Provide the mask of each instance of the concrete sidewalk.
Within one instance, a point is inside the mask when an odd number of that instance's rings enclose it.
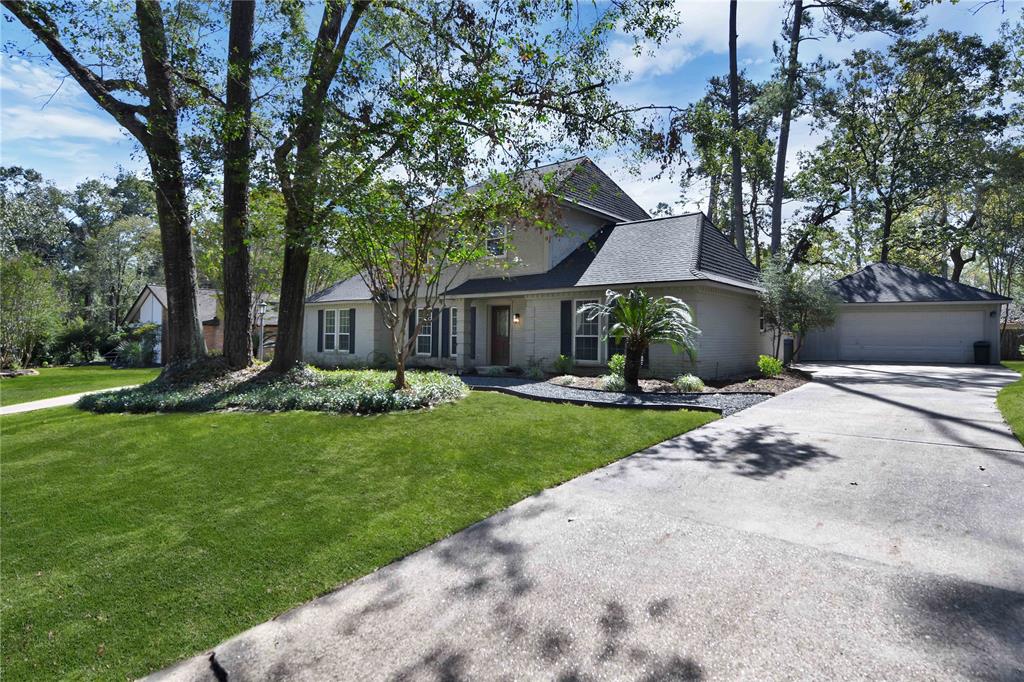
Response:
[[[876,366],[815,367],[818,381],[541,493],[428,548],[250,630],[155,676],[166,680],[591,679],[675,680],[858,679],[1024,680],[1024,451],[994,408],[995,393],[1019,376],[996,367]]]
[[[137,385],[125,385],[111,388],[66,395],[45,399],[0,407],[0,416],[20,413],[56,407],[72,405],[78,401],[81,397],[95,393],[99,393],[136,387]]]

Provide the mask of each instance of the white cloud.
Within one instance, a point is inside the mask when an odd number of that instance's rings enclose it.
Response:
[[[99,141],[108,142],[122,139],[124,134],[120,126],[104,114],[96,115],[68,107],[50,106],[40,110],[27,106],[4,106],[0,115],[0,133],[5,143],[23,139],[50,139],[83,138]]]
[[[8,97],[22,98],[37,101],[40,107],[47,102],[51,103],[80,101],[86,95],[71,77],[64,77],[63,72],[51,70],[22,58],[0,55],[0,90]]]

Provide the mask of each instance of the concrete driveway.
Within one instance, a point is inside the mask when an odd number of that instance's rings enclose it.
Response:
[[[814,367],[816,382],[535,496],[467,530],[248,632],[158,675],[168,679],[497,679],[951,679],[1024,680],[1024,453],[993,405],[997,390],[1018,376],[999,368],[875,365]]]

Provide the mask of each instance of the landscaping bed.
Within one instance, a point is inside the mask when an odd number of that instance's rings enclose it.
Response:
[[[137,388],[86,396],[79,400],[78,408],[102,413],[197,412],[234,409],[261,411],[305,410],[338,413],[369,414],[423,408],[460,400],[469,391],[459,378],[440,372],[411,372],[407,374],[408,388],[396,392],[392,387],[393,371],[373,370],[320,370],[309,367],[297,368],[283,375],[271,375],[258,365],[247,369],[233,372],[218,371],[215,367],[200,371],[190,376],[179,376],[173,381],[162,379]]]
[[[763,393],[773,395],[778,395],[807,383],[810,379],[804,374],[794,370],[784,370],[782,374],[776,377],[769,378],[758,376],[707,381],[705,389],[701,393]],[[592,376],[561,375],[552,378],[547,381],[557,386],[580,389],[605,391],[603,377]],[[664,394],[674,394],[687,393],[677,389],[672,382],[661,379],[649,379],[640,379],[639,383],[642,393]]]

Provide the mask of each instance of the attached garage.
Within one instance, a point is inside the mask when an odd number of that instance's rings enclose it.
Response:
[[[831,329],[814,332],[805,340],[799,359],[807,361],[939,363],[953,364],[974,362],[974,343],[984,341],[990,344],[990,362],[998,362],[1000,310],[1010,300],[997,294],[901,266],[876,263],[836,282],[834,287],[842,302],[837,323]]]

